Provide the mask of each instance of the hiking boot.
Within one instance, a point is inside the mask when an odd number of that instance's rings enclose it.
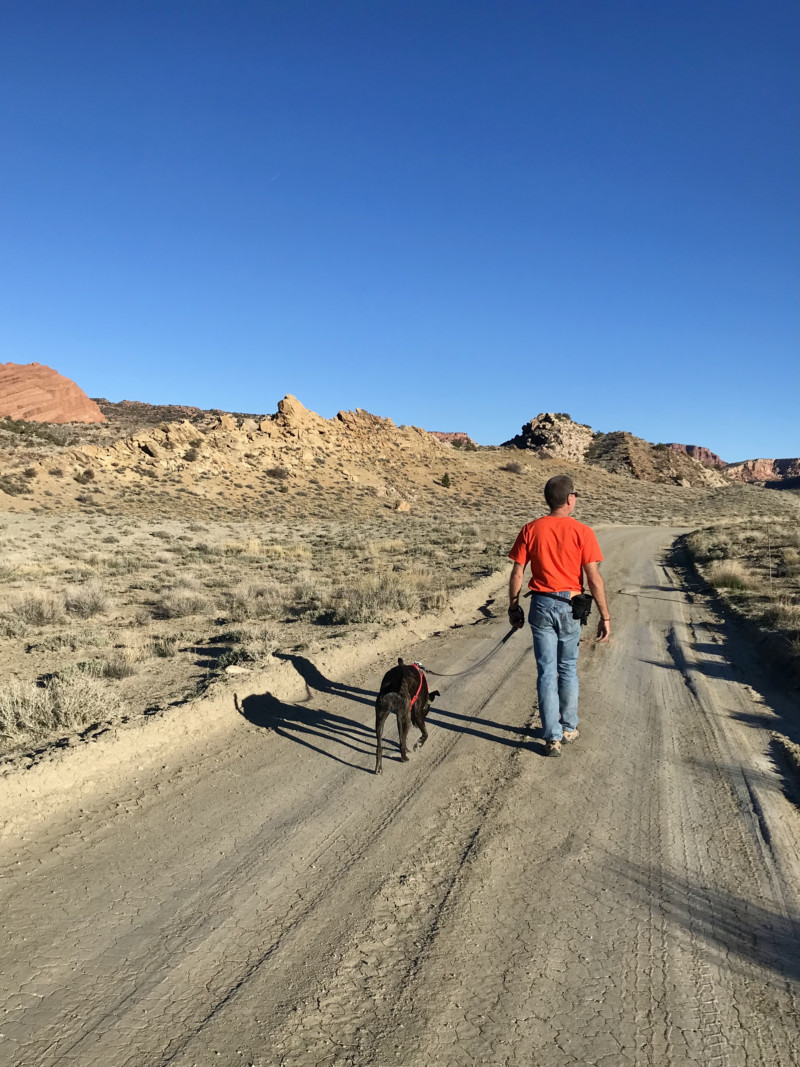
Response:
[[[546,742],[545,753],[546,756],[550,756],[557,757],[561,755],[561,740],[549,740]]]
[[[571,743],[577,741],[579,737],[579,731],[577,728],[574,730],[563,730],[562,741],[565,743]]]

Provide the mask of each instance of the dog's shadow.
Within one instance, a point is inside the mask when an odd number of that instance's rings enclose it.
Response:
[[[367,771],[368,767],[337,755],[329,746],[335,744],[365,757],[374,754],[373,733],[362,722],[309,705],[284,702],[268,693],[249,695],[240,701],[238,695],[234,694],[234,701],[237,712],[255,726],[277,734],[338,762],[362,771]]]
[[[364,689],[328,679],[315,665],[312,661],[300,655],[281,652],[273,652],[274,657],[291,663],[294,668],[304,681],[309,692],[307,700],[311,699],[310,689],[322,693],[337,696],[356,702],[373,706],[377,695],[376,691]]]

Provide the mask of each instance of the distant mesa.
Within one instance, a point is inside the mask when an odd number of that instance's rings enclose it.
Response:
[[[51,368],[36,362],[28,364],[10,363],[0,364],[0,416],[45,423],[104,423],[106,419],[98,405],[92,400],[72,381]]]

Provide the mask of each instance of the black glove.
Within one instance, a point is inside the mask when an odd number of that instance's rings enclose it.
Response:
[[[525,616],[523,608],[517,603],[509,606],[508,613],[509,622],[513,629],[518,630],[523,628],[525,624]]]

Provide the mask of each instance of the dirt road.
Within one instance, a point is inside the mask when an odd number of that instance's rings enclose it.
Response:
[[[162,765],[140,771],[3,847],[2,1060],[26,1067],[142,1067],[228,1065],[605,1065],[788,1065],[798,1063],[800,819],[766,753],[769,723],[786,709],[742,651],[661,562],[673,534],[659,529],[611,528],[601,534],[615,630],[609,647],[586,645],[581,654],[581,739],[558,759],[545,759],[535,730],[535,669],[527,630],[517,635],[477,673],[435,679],[443,694],[431,713],[431,741],[404,766],[390,744],[382,778],[373,777],[373,700],[380,669],[330,682],[300,657],[295,664],[309,682],[308,700],[294,704],[252,695],[208,741],[164,754]],[[481,658],[507,630],[503,598],[497,614],[400,652],[419,656],[433,669],[453,675]]]

